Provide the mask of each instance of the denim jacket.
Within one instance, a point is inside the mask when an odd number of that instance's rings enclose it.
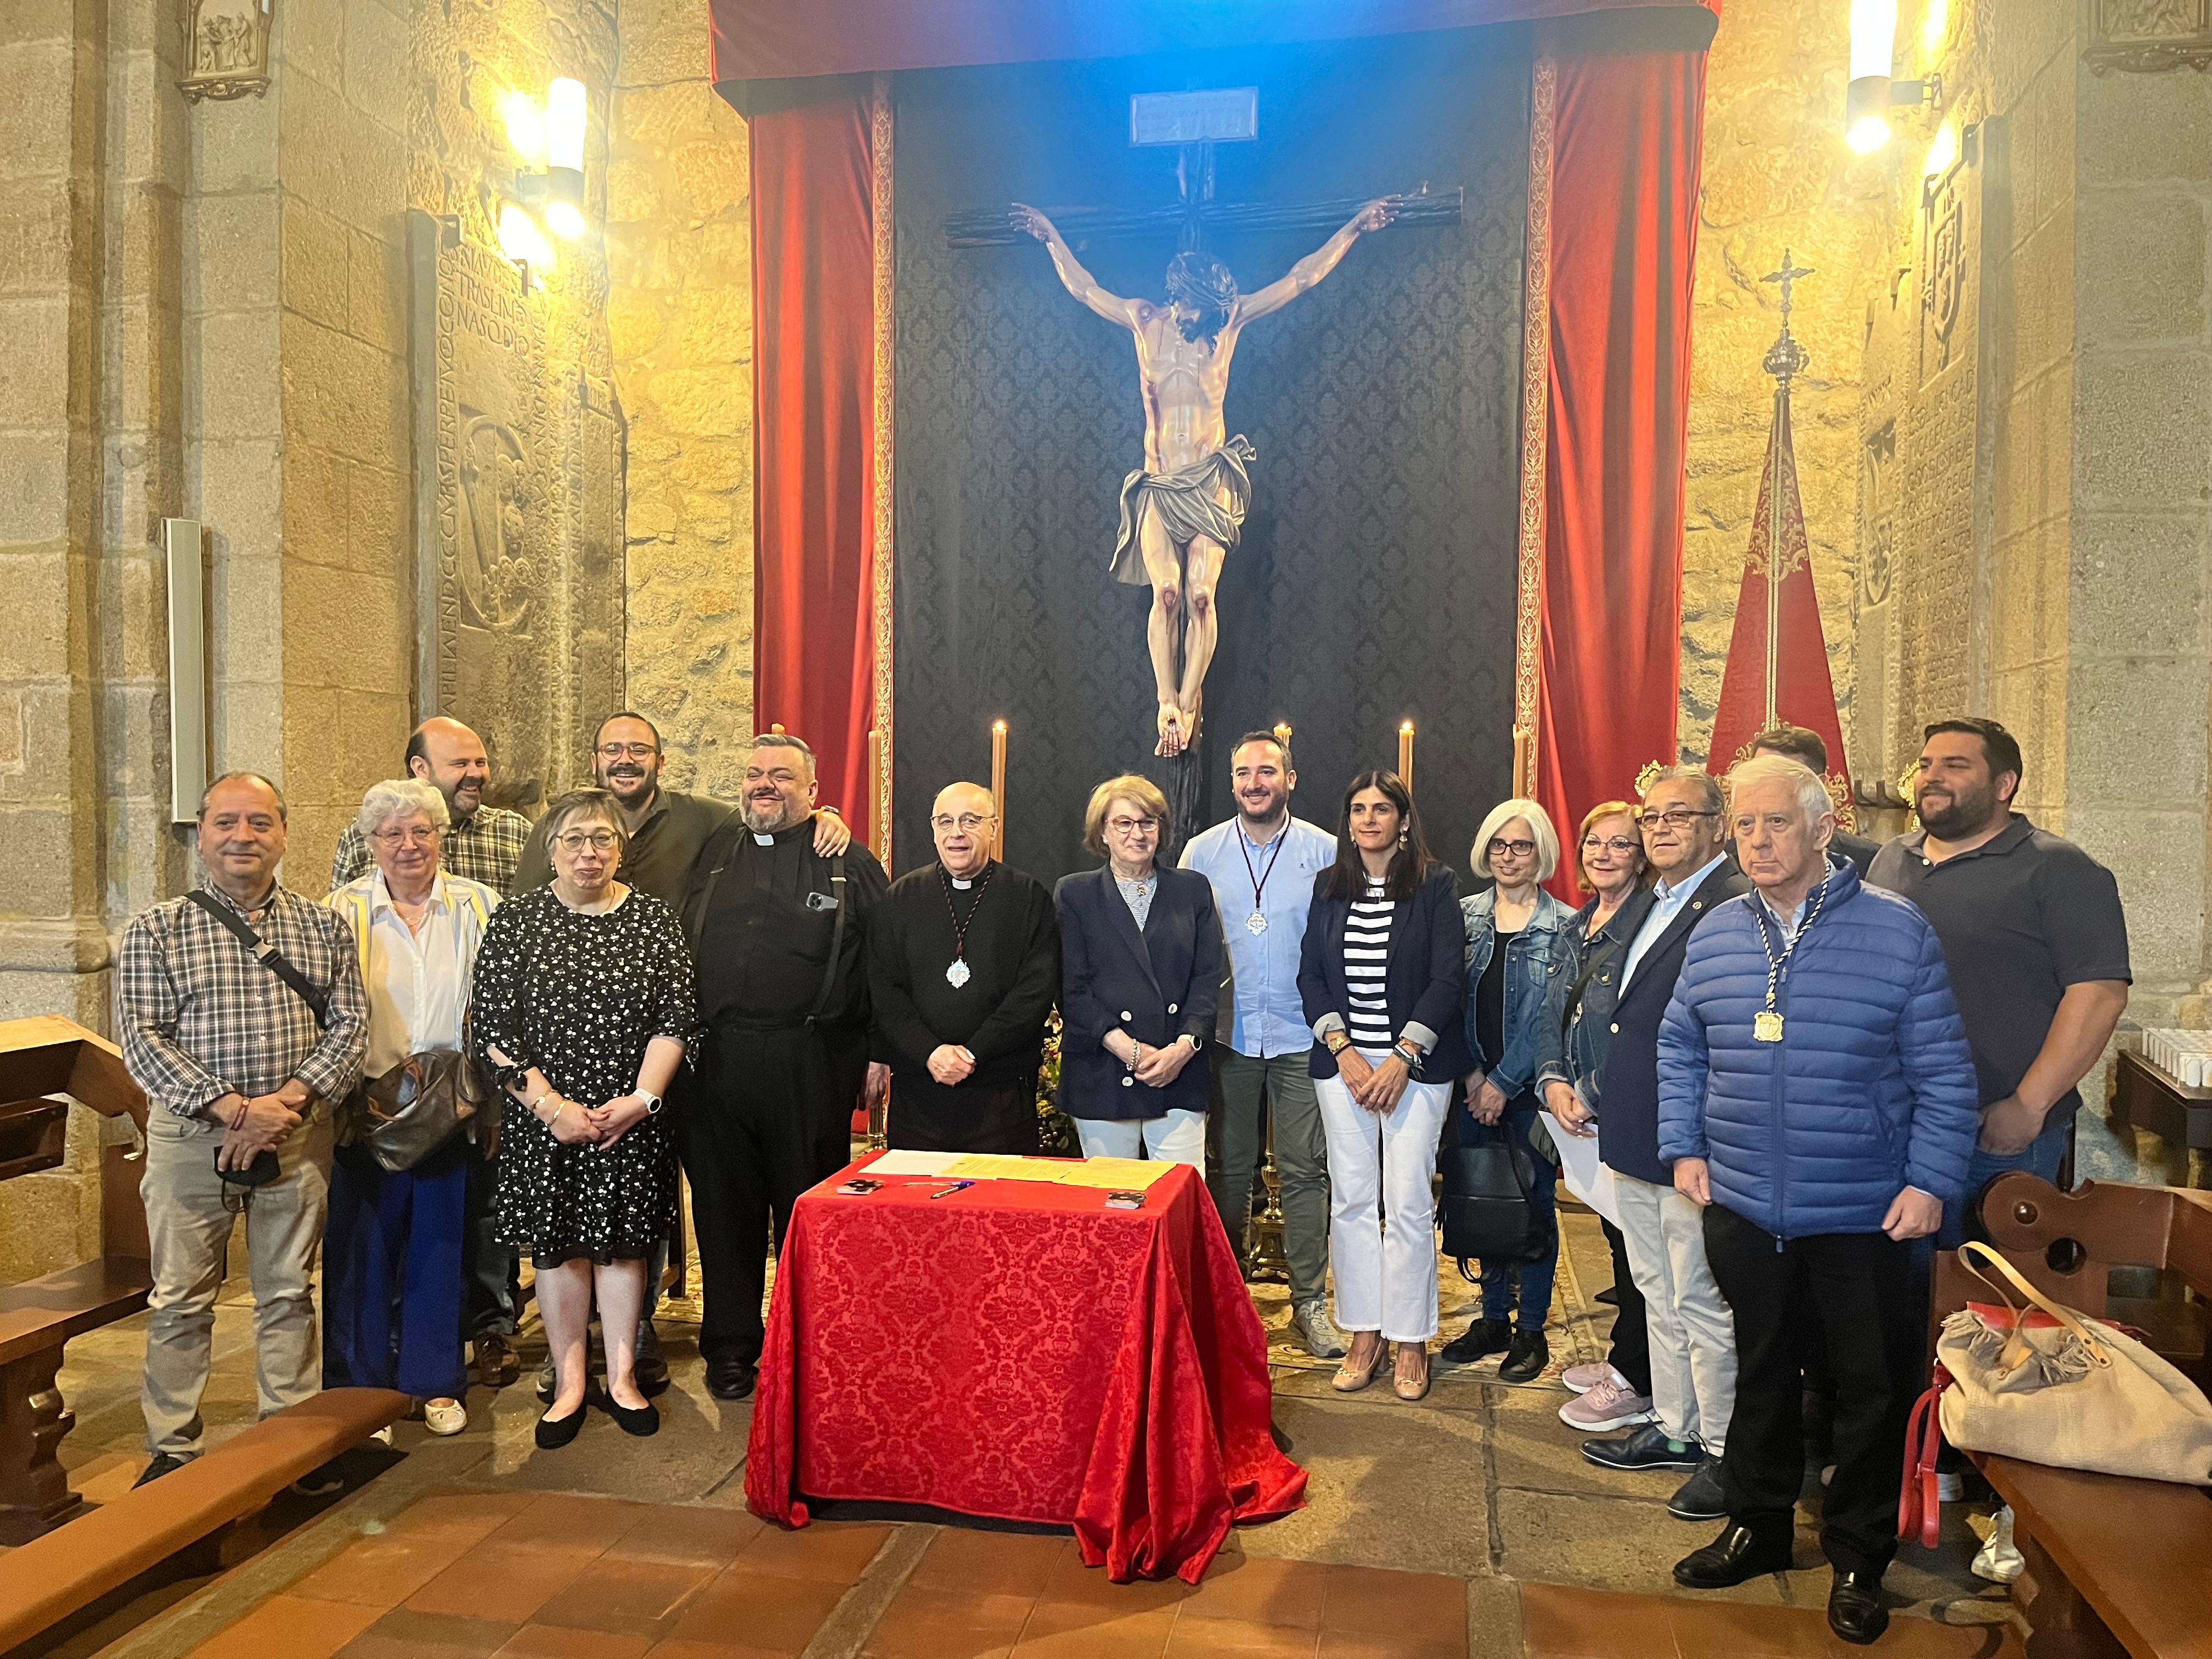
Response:
[[[1504,1017],[1506,1051],[1499,1056],[1481,1052],[1476,1006],[1479,981],[1488,965],[1496,942],[1494,888],[1461,901],[1466,940],[1467,995],[1465,1030],[1478,1065],[1510,1100],[1534,1086],[1542,1051],[1542,1031],[1558,981],[1570,975],[1574,958],[1568,932],[1575,914],[1548,891],[1539,889],[1535,907],[1525,928],[1510,938],[1506,956]]]
[[[1593,897],[1575,915],[1566,931],[1569,967],[1554,979],[1553,1001],[1547,1012],[1537,1071],[1537,1088],[1556,1079],[1574,1086],[1594,1115],[1599,1109],[1601,1074],[1610,1044],[1613,1009],[1620,990],[1629,945],[1650,907],[1645,889],[1630,895],[1601,929],[1589,930],[1598,901]],[[1568,1006],[1577,981],[1582,981],[1581,997]]]

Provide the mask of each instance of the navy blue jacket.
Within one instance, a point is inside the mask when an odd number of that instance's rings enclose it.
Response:
[[[1465,994],[1464,933],[1453,870],[1439,863],[1412,899],[1395,903],[1385,978],[1387,1006],[1394,1034],[1404,1036],[1409,1025],[1419,1025],[1433,1043],[1413,1077],[1416,1081],[1448,1083],[1464,1076],[1474,1065],[1462,1025]],[[1343,951],[1351,902],[1321,896],[1329,872],[1324,871],[1316,879],[1316,892],[1302,945],[1298,983],[1307,1024],[1313,1027],[1330,1013],[1346,1024],[1349,1000]],[[1317,1079],[1336,1077],[1338,1062],[1318,1036],[1310,1054],[1310,1074]]]
[[[1748,882],[1730,860],[1711,871],[1637,964],[1635,974],[1620,987],[1610,1018],[1609,1043],[1600,1079],[1600,1157],[1619,1173],[1654,1184],[1671,1187],[1673,1174],[1658,1152],[1658,1035],[1681,967],[1685,949],[1694,929],[1723,901],[1749,890]],[[1648,890],[1637,899],[1638,929],[1654,899]],[[1626,933],[1622,961],[1636,936]]]
[[[1103,1044],[1107,1034],[1119,1028],[1142,1042],[1163,1048],[1186,1034],[1200,1045],[1212,1040],[1225,952],[1212,883],[1196,872],[1157,866],[1158,883],[1142,933],[1108,866],[1063,876],[1054,890],[1062,945],[1062,1056],[1058,1104],[1070,1116],[1096,1120],[1145,1119],[1176,1109],[1205,1112],[1208,1103],[1208,1064],[1194,1056],[1164,1089],[1142,1085]]]
[[[1778,1238],[1879,1231],[1892,1202],[1908,1184],[1949,1204],[1963,1194],[1980,1121],[1978,1082],[1939,938],[1917,907],[1895,895],[1863,886],[1853,865],[1832,866],[1824,901],[1780,972],[1775,1005],[1784,1023],[1779,1042],[1758,1041],[1753,1016],[1765,1007],[1771,950],[1778,957],[1784,935],[1755,894],[1716,908],[1691,938],[1661,1034],[1659,1155],[1707,1158],[1713,1200]]]

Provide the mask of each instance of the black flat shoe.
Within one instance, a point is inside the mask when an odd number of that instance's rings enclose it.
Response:
[[[1510,1321],[1477,1318],[1471,1322],[1464,1334],[1443,1347],[1440,1357],[1454,1364],[1472,1364],[1492,1354],[1507,1352],[1514,1338]]]
[[[744,1399],[753,1394],[757,1382],[757,1368],[733,1357],[718,1356],[708,1360],[706,1366],[706,1383],[711,1395],[719,1400],[735,1401]]]
[[[1829,1627],[1842,1641],[1862,1645],[1874,1644],[1887,1630],[1890,1617],[1881,1594],[1881,1578],[1875,1574],[1836,1571],[1826,1609]]]
[[[1716,1540],[1691,1553],[1675,1565],[1672,1572],[1676,1582],[1686,1588],[1699,1589],[1729,1589],[1760,1576],[1789,1571],[1792,1564],[1792,1545],[1789,1534],[1763,1535],[1745,1526],[1729,1525]]]
[[[624,1432],[635,1437],[648,1437],[656,1433],[660,1423],[659,1414],[656,1407],[649,1401],[640,1408],[629,1408],[622,1406],[609,1395],[601,1393],[594,1402],[602,1407]]]
[[[586,1413],[586,1407],[581,1406],[567,1417],[556,1420],[548,1416],[539,1418],[534,1431],[535,1444],[541,1449],[556,1449],[568,1445],[577,1437]]]
[[[1512,1334],[1505,1358],[1498,1373],[1499,1382],[1510,1384],[1527,1383],[1537,1378],[1549,1364],[1550,1353],[1547,1339],[1540,1331],[1530,1332],[1516,1328]]]

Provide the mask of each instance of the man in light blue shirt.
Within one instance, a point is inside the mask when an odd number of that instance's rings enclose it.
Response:
[[[1335,836],[1288,811],[1297,778],[1285,746],[1273,732],[1259,732],[1241,738],[1231,754],[1237,816],[1192,838],[1180,862],[1210,878],[1226,936],[1230,981],[1221,999],[1222,1024],[1213,1051],[1219,1132],[1211,1186],[1231,1242],[1245,1257],[1263,1097],[1272,1109],[1295,1333],[1316,1358],[1340,1358],[1347,1346],[1327,1312],[1326,1282],[1329,1222],[1329,1188],[1322,1122],[1308,1064],[1312,1042],[1297,983],[1301,948],[1316,876],[1336,859]]]

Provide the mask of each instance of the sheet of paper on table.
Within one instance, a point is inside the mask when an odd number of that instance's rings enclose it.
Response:
[[[1112,1190],[1144,1190],[1176,1167],[1171,1163],[1109,1158],[1063,1160],[992,1154],[971,1154],[957,1158],[939,1170],[928,1172],[954,1178],[1008,1179]],[[881,1159],[872,1169],[882,1169]]]
[[[952,1164],[960,1161],[963,1155],[953,1152],[894,1150],[883,1152],[866,1169],[871,1176],[937,1176],[945,1174]]]
[[[1540,1114],[1560,1157],[1560,1177],[1572,1194],[1618,1228],[1620,1224],[1613,1170],[1600,1160],[1600,1139],[1595,1136],[1586,1138],[1571,1133],[1549,1110],[1542,1110]]]

